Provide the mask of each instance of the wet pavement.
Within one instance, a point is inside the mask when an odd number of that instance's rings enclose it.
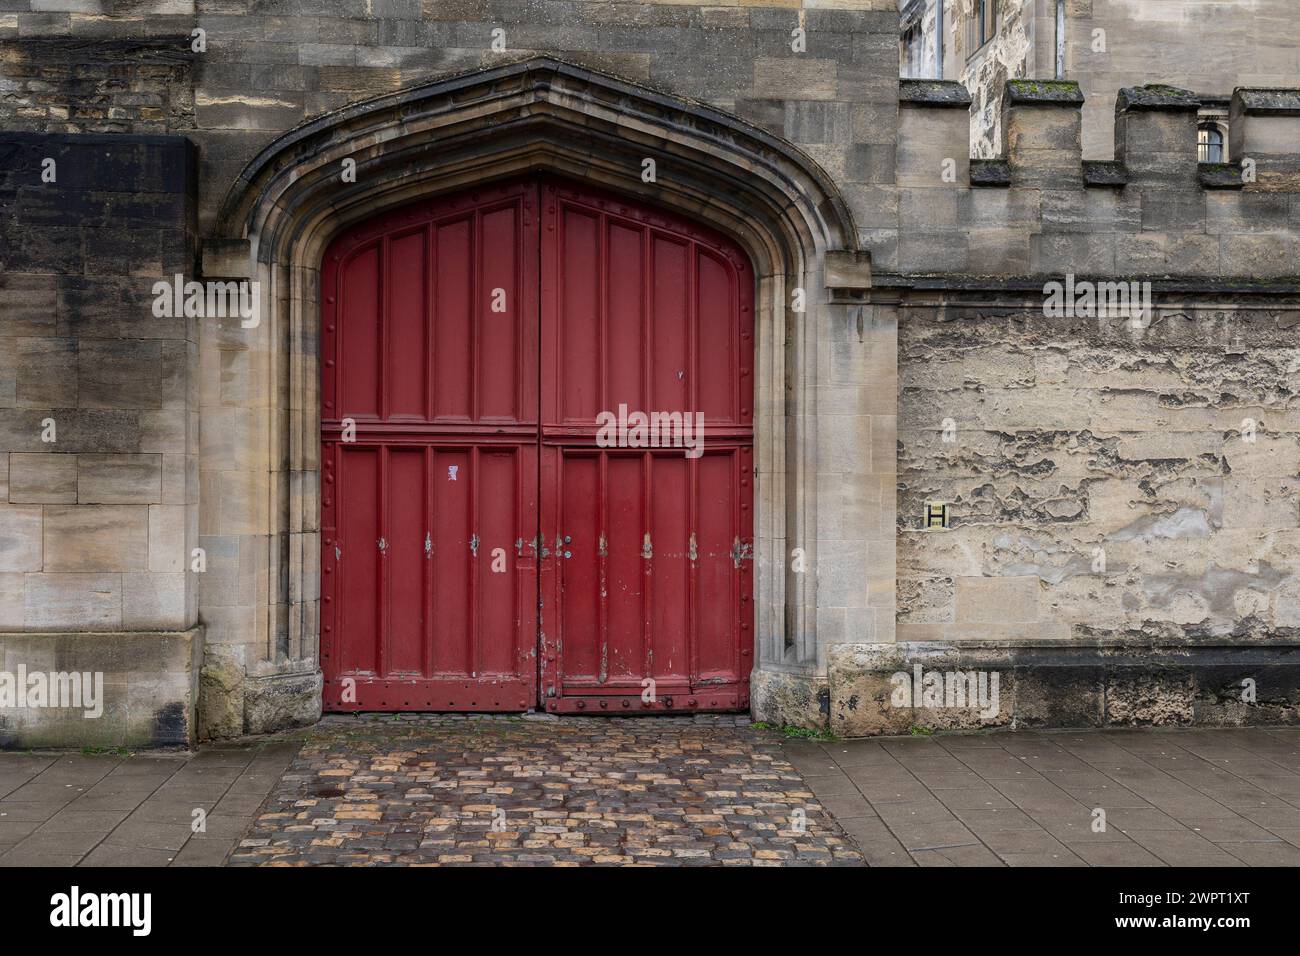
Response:
[[[790,741],[785,749],[807,784],[874,866],[1259,866],[1300,865],[1300,729],[1133,730],[1074,732],[1021,732],[847,741]]]
[[[275,739],[208,746],[196,753],[0,753],[0,866],[220,866],[253,820],[257,811],[298,750],[298,742]]]
[[[1300,728],[1019,732],[841,741],[792,737],[725,715],[632,718],[429,715],[333,715],[311,728],[278,737],[208,745],[193,753],[0,753],[0,866],[338,865],[1015,866],[1300,866]]]
[[[753,728],[744,717],[639,718],[403,717],[328,717],[312,733],[230,861],[235,864],[653,865],[856,865],[861,856],[828,817],[785,756],[782,737]]]

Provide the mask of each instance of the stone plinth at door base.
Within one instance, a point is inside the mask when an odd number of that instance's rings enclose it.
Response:
[[[309,669],[248,676],[245,687],[245,729],[248,734],[265,734],[312,724],[318,721],[322,714],[323,674],[313,664]]]
[[[322,712],[323,676],[315,661],[261,662],[246,666],[244,646],[210,644],[202,668],[199,702],[199,737],[203,740],[239,737],[248,734],[265,734],[312,724],[319,720]]]
[[[192,746],[196,739],[196,705],[204,636],[201,625],[184,631],[138,632],[42,632],[0,633],[0,747],[10,749]]]
[[[753,719],[779,727],[795,727],[811,730],[825,730],[827,726],[829,701],[828,684],[825,677],[807,673],[755,669],[751,674],[751,715]]]
[[[1108,642],[1035,644],[925,643],[842,645],[832,650],[829,661],[830,731],[844,737],[907,734],[915,730],[952,730],[1158,726],[1230,726],[1300,724],[1300,644],[1280,642],[1225,645],[1221,643],[1143,644]]]

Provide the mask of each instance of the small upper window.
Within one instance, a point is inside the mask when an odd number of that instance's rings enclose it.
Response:
[[[918,78],[924,76],[924,57],[926,41],[923,25],[923,20],[926,9],[926,0],[909,0],[905,5],[900,5],[900,62],[901,76],[909,78]]]
[[[916,78],[922,76],[923,62],[923,36],[920,23],[916,22],[904,31],[901,38],[904,76],[910,78]]]
[[[1224,163],[1224,140],[1223,133],[1216,124],[1202,124],[1198,129],[1198,161],[1204,163]]]
[[[974,55],[986,43],[995,36],[997,29],[997,0],[975,0],[971,16],[966,25],[966,49],[968,58]]]

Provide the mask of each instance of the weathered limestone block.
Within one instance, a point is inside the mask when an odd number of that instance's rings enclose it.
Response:
[[[837,93],[837,61],[810,57],[761,57],[753,60],[753,91],[756,96],[791,100],[814,99],[833,99]]]
[[[1300,192],[1300,147],[1300,90],[1240,88],[1235,90],[1230,104],[1229,125],[1230,155],[1237,164],[1249,159],[1255,164],[1256,182],[1244,184],[1244,190],[1266,192]]]
[[[1060,189],[1081,188],[1083,184],[1080,110],[1084,101],[1077,82],[1053,80],[1013,79],[1007,81],[1003,104],[1002,135],[1002,153],[1009,162],[1011,187],[1040,186]]]
[[[78,456],[77,501],[82,504],[152,504],[161,501],[161,485],[162,463],[159,454],[130,454],[102,455],[86,454]]]
[[[78,373],[77,340],[66,337],[30,337],[17,340],[17,361],[14,390],[15,401],[18,407],[39,409],[72,407],[78,404]]]
[[[51,505],[44,508],[44,570],[48,572],[79,571],[124,571],[143,570],[147,569],[148,507],[143,505]]]
[[[826,680],[817,678],[812,675],[768,670],[755,670],[751,675],[751,693],[754,719],[778,726],[790,726],[813,730],[826,729],[827,723],[828,690]]]
[[[832,650],[829,665],[831,731],[845,737],[908,733],[916,728],[928,730],[994,730],[999,728],[1156,726],[1179,725],[1227,726],[1300,724],[1300,652],[1295,645],[1241,644],[1186,642],[1164,644],[1075,642],[1046,646],[1028,640],[1021,645],[914,643],[887,645],[846,645]]]
[[[252,734],[264,734],[311,724],[319,720],[322,712],[323,676],[310,660],[284,673],[272,673],[261,676],[254,674],[247,678],[245,686],[245,732]]]
[[[996,684],[990,684],[987,668],[984,680],[984,704],[979,705],[980,677],[975,674],[974,695],[970,695],[972,670],[966,668],[960,678],[949,664],[951,656],[926,645],[892,644],[845,645],[832,650],[828,667],[830,695],[830,730],[840,736],[906,735],[915,728],[953,730],[987,729],[1008,724],[1010,717],[1011,688],[1002,682],[1001,673]],[[945,701],[962,702],[963,706],[943,707]]]
[[[9,502],[17,504],[71,504],[77,501],[78,456],[74,455],[13,453],[9,457]]]
[[[908,188],[961,187],[969,184],[970,97],[963,85],[953,81],[901,80],[899,85],[898,142],[898,186]]]
[[[26,575],[25,586],[24,627],[30,630],[116,630],[122,628],[122,598],[121,575],[114,573],[34,573]]]
[[[160,573],[152,571],[123,573],[122,578],[122,622],[125,630],[142,630],[174,627],[178,629],[192,623],[187,604],[187,577],[185,573]]]
[[[42,508],[38,506],[22,505],[0,505],[0,571],[18,572],[40,570],[42,563]]]
[[[1194,93],[1171,86],[1150,85],[1119,90],[1115,111],[1115,159],[1123,164],[1131,184],[1157,184],[1185,187],[1203,199],[1198,178],[1196,143],[1197,112],[1202,104]]]
[[[186,630],[116,633],[86,631],[12,634],[0,633],[0,669],[11,675],[40,673],[53,683],[58,675],[80,674],[76,685],[67,681],[65,695],[78,685],[82,690],[71,707],[17,706],[0,708],[0,747],[23,749],[37,747],[119,747],[192,746],[196,741],[195,704],[203,640],[201,627]],[[72,696],[64,696],[59,703],[75,700]]]
[[[242,647],[208,644],[201,667],[197,707],[198,736],[204,740],[237,737],[244,733],[244,668]]]

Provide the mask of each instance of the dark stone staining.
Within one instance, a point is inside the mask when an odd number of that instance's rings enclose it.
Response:
[[[1265,113],[1284,116],[1300,116],[1300,89],[1288,88],[1241,88],[1236,93],[1242,104],[1243,112],[1260,114]]]
[[[899,105],[914,104],[922,104],[927,106],[969,109],[972,99],[964,84],[955,81],[914,79],[901,79],[899,83]]]
[[[1240,166],[1232,163],[1199,163],[1198,168],[1199,181],[1204,188],[1211,189],[1242,189],[1244,185]]]
[[[0,98],[0,125],[8,129],[59,132],[156,133],[195,128],[192,39],[186,34],[135,39],[64,37],[26,37],[17,41],[0,41],[0,82],[7,91]]]
[[[1078,83],[1073,81],[1025,79],[1009,79],[1006,84],[1006,97],[1009,105],[1027,105],[1032,104],[1043,105],[1082,106],[1084,98]]]
[[[971,159],[970,164],[970,180],[972,186],[995,187],[1004,187],[1010,185],[1011,178],[1009,162],[1002,159]]]
[[[1123,163],[1115,161],[1083,160],[1083,167],[1084,184],[1088,187],[1121,187],[1127,185],[1129,178]]]
[[[1151,110],[1168,111],[1196,111],[1202,106],[1202,100],[1195,94],[1190,91],[1167,85],[1153,84],[1140,87],[1130,87],[1121,89],[1117,97],[1116,112]]]
[[[177,745],[187,745],[189,738],[189,720],[186,706],[183,702],[175,701],[165,705],[154,714],[149,743],[156,746]]]

